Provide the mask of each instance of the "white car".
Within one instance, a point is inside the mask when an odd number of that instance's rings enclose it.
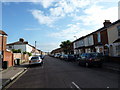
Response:
[[[42,60],[39,56],[35,56],[31,57],[31,59],[29,61],[30,66],[32,64],[38,64],[42,65],[43,61]]]

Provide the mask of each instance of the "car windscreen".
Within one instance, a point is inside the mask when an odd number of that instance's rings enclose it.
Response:
[[[74,57],[74,55],[68,55],[68,57]]]
[[[31,60],[38,59],[40,58],[38,57],[32,57]]]
[[[95,57],[103,57],[103,54],[101,53],[93,53],[92,56]]]

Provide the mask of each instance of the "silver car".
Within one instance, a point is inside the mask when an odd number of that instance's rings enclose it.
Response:
[[[30,66],[32,64],[40,64],[40,66],[43,62],[42,59],[38,56],[33,56],[29,61]]]

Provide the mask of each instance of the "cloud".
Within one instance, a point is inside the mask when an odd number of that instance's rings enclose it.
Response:
[[[39,49],[45,51],[49,51],[49,52],[54,49],[57,48],[59,48],[59,43],[55,42],[57,43],[53,42],[55,43],[51,42],[48,42],[50,43],[42,43],[38,45],[37,44],[37,48],[41,48]]]
[[[57,1],[55,0],[39,0],[43,7],[46,8],[47,8],[53,5],[53,2]]]
[[[102,6],[98,6],[94,5],[92,6],[91,7],[86,9],[83,11],[85,14],[86,15],[76,16],[74,17],[76,21],[80,21],[79,20],[83,22],[83,25],[90,26],[88,25],[92,26],[91,25],[97,28],[100,27],[104,26],[102,25],[104,21],[104,20],[108,20],[112,21],[112,22],[117,20],[118,18],[118,7],[115,7],[105,8]]]
[[[45,15],[44,13],[46,12],[39,10],[35,9],[37,10],[31,10],[32,14],[33,15],[35,19],[37,19],[40,24],[47,24],[45,25],[50,26],[54,24],[54,22],[55,22],[60,19],[66,16],[71,16],[73,12],[74,13],[75,13],[79,11],[79,8],[83,7],[89,4],[90,2],[89,0],[83,1],[85,0],[58,0],[54,1],[56,0],[50,0],[48,3],[48,0],[42,0],[40,1],[43,7],[46,8],[47,8],[50,7],[49,9],[48,8],[49,15]],[[53,5],[53,2],[57,2],[56,3]],[[52,5],[54,6],[52,7],[49,6],[53,6]]]
[[[53,26],[52,25],[56,19],[56,18],[50,16],[44,15],[44,13],[40,10],[31,10],[32,14],[35,19],[37,19],[40,24],[45,24],[49,26]]]
[[[86,35],[92,32],[94,30],[87,29],[89,30],[82,28],[81,29],[81,24],[79,23],[75,23],[77,24],[69,24],[67,29],[62,30],[58,32],[54,32],[48,35],[48,36],[56,38],[61,38],[65,40],[69,40],[67,39],[72,40],[76,39],[73,37],[76,36],[78,38],[82,36]]]
[[[24,30],[30,31],[41,30],[41,28],[25,28]]]

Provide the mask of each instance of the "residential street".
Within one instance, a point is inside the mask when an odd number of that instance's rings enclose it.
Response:
[[[33,66],[29,67],[27,72],[22,76],[14,83],[8,88],[70,88],[75,85],[81,88],[118,88],[119,80],[119,73],[110,71],[102,68],[92,67],[93,68],[88,68],[80,66],[75,62],[69,62],[62,60],[47,56],[44,58],[44,62],[43,66]],[[27,68],[27,65],[26,66]]]

